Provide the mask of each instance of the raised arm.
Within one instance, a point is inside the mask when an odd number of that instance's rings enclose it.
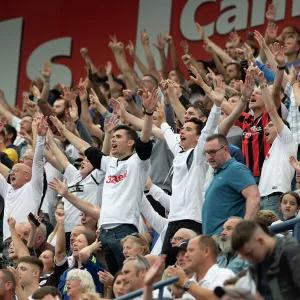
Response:
[[[57,229],[56,236],[55,255],[55,264],[59,264],[65,259],[66,255],[66,238],[64,228],[64,222],[65,216],[63,210],[61,210],[57,209],[55,212],[55,216]]]
[[[178,58],[174,42],[172,36],[171,36],[168,34],[166,34],[165,39],[168,43],[170,48],[172,61],[172,64],[177,76],[179,84],[182,85],[185,83],[185,78],[183,73],[180,67]]]
[[[158,79],[159,77],[159,75],[157,71],[154,58],[150,48],[149,41],[149,37],[146,31],[147,30],[141,30],[141,34],[140,39],[141,37],[141,42],[143,46],[146,56],[147,62],[149,69],[150,73]]]
[[[17,232],[15,227],[16,223],[16,221],[13,217],[9,217],[7,221],[9,226],[10,231],[11,233],[12,241],[14,245],[15,250],[19,259],[24,256],[30,256],[29,252],[26,246],[19,236]]]
[[[80,249],[79,256],[80,261],[82,264],[86,264],[87,263],[89,259],[91,254],[97,250],[100,250],[102,245],[101,246],[101,242],[96,241],[90,245],[86,247],[81,250]]]
[[[165,41],[162,35],[163,34],[158,34],[157,37],[157,43],[154,43],[153,45],[159,52],[161,64],[161,72],[164,79],[167,79],[168,77],[168,63],[167,58],[165,52]],[[146,74],[145,72],[144,74]]]
[[[5,108],[3,104],[0,104],[0,115],[4,116],[9,123],[11,123],[13,119],[15,116],[9,111]]]
[[[77,197],[73,194],[68,192],[68,187],[67,182],[65,179],[62,183],[59,179],[55,178],[54,179],[55,181],[49,183],[49,187],[56,191],[81,211],[97,220],[100,218],[100,208],[91,204],[91,203],[85,201]]]
[[[89,148],[90,146],[90,144],[84,141],[80,138],[75,135],[68,130],[66,128],[56,117],[52,117],[52,115],[50,118],[53,123],[56,127],[67,139],[77,150],[84,154],[85,150]]]
[[[245,108],[247,103],[249,102],[254,88],[254,80],[252,76],[253,75],[248,74],[247,73],[244,84],[241,80],[241,93],[242,95],[239,102],[235,107],[231,114],[224,120],[219,124],[218,129],[219,133],[225,136],[227,135],[230,129],[238,119],[241,115]]]

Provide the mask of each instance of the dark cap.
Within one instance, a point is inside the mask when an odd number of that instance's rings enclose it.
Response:
[[[187,251],[187,247],[189,240],[185,240],[178,245],[180,246],[172,247],[172,254],[175,256],[177,256],[180,250],[182,250]]]

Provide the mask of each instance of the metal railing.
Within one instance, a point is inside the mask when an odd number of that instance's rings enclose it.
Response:
[[[293,230],[293,237],[300,242],[300,217],[299,219],[298,217],[293,219],[285,221],[281,223],[274,225],[268,227],[270,231],[277,234],[278,233],[284,232],[289,230]]]
[[[153,290],[159,289],[159,295],[158,299],[160,300],[163,299],[163,293],[164,287],[172,284],[178,281],[178,277],[176,276],[177,277],[173,277],[166,280],[160,281],[154,284],[153,286]],[[121,300],[125,300],[132,299],[139,296],[143,295],[143,289],[138,289],[140,290],[135,291],[120,297],[114,299]]]

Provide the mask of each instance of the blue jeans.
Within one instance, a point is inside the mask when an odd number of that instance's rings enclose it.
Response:
[[[279,193],[274,193],[270,195],[261,197],[260,206],[260,210],[270,210],[274,212],[279,216],[280,212],[280,198],[282,194],[283,193],[277,192]]]
[[[123,238],[133,233],[138,232],[137,228],[133,225],[129,224],[123,224],[111,229],[100,229],[100,240],[104,248],[105,259],[109,269],[110,273],[113,275],[121,269],[124,261],[123,248],[120,242]]]

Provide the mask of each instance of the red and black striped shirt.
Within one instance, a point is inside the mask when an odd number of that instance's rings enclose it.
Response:
[[[246,163],[247,167],[251,170],[254,176],[260,176],[261,171],[264,160],[270,148],[270,144],[266,142],[266,139],[264,130],[269,122],[270,120],[268,113],[266,111],[259,117],[255,119],[253,115],[244,112],[236,122],[235,125],[240,127],[243,131],[242,146],[242,151],[245,158]]]

